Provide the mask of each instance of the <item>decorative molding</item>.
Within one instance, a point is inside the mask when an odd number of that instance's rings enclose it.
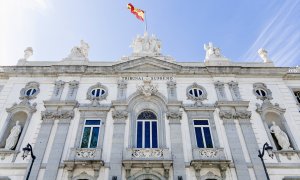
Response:
[[[170,88],[176,88],[176,81],[172,80],[168,81],[167,82],[167,87]]]
[[[200,157],[207,158],[214,158],[218,157],[219,151],[221,150],[217,149],[210,148],[206,148],[204,149],[199,149],[199,151]]]
[[[266,101],[265,99],[261,105],[257,103],[256,104],[256,108],[257,106],[256,110],[258,113],[262,115],[264,113],[270,111],[274,111],[279,113],[280,114],[284,114],[286,110],[286,109],[280,107],[278,103],[276,103],[273,105],[270,101],[266,99]]]
[[[238,101],[242,100],[241,95],[239,89],[238,83],[233,81],[229,82],[228,83],[229,89],[231,93],[232,97],[234,101]]]
[[[220,118],[225,119],[234,119],[235,117],[235,112],[232,110],[220,110],[219,114]]]
[[[90,148],[80,148],[76,149],[76,157],[79,158],[93,158],[95,157],[96,149]]]
[[[55,111],[45,110],[46,111],[42,111],[41,116],[42,116],[42,120],[55,120],[59,119],[57,120],[64,119],[72,119],[74,116],[74,111],[72,110],[59,110]]]
[[[125,110],[115,110],[112,112],[112,116],[115,121],[122,121],[122,122],[126,120],[128,116],[128,112]]]
[[[197,105],[202,106],[202,101],[207,99],[207,93],[205,89],[205,88],[200,85],[198,85],[195,81],[193,84],[187,87],[186,92],[187,99],[194,101],[195,101],[195,104],[199,104]],[[196,97],[190,94],[189,92],[192,88],[196,88],[201,89],[202,93],[200,96]]]
[[[121,80],[120,78],[117,82],[119,90],[120,89],[126,89],[127,87],[127,81],[121,78]]]
[[[146,148],[139,148],[135,149],[132,149],[132,156],[136,158],[158,158],[163,157],[163,149]]]
[[[251,111],[243,110],[237,110],[235,116],[237,119],[250,119],[251,117],[251,113],[252,115]]]
[[[30,82],[28,82],[25,87],[21,89],[20,94],[19,100],[20,99],[24,101],[27,101],[33,99],[35,99],[37,95],[38,95],[40,91],[39,86],[40,84],[38,82],[32,81]],[[34,94],[30,95],[31,96],[26,95],[27,90],[32,89],[30,88],[35,89],[36,89],[36,92]]]
[[[156,94],[158,91],[158,87],[157,85],[153,85],[151,82],[151,77],[145,77],[143,78],[143,82],[144,84],[142,85],[138,85],[137,88],[137,92],[140,92],[138,93],[145,95],[143,96],[150,97],[152,95]]]
[[[168,120],[173,121],[180,121],[182,118],[182,112],[178,111],[168,111],[166,114]]]
[[[32,105],[27,101],[21,101],[19,104],[15,103],[11,106],[13,107],[7,108],[6,107],[6,111],[9,113],[11,113],[24,110],[29,113],[33,113],[36,112],[37,108],[36,110],[37,103],[33,103]]]
[[[55,99],[60,99],[65,83],[64,81],[61,80],[55,81],[54,85],[55,84],[53,93],[52,98]]]
[[[0,156],[1,160],[4,160],[6,156],[15,155],[16,156],[19,152],[20,151],[13,150],[9,150],[0,148]]]
[[[69,84],[69,88],[67,96],[68,101],[69,100],[75,100],[76,98],[77,93],[79,85],[79,81],[73,80],[74,81],[70,81]]]

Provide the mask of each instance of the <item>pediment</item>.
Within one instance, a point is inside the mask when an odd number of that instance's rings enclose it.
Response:
[[[116,71],[129,72],[175,72],[180,70],[181,68],[182,67],[174,62],[171,62],[151,57],[141,57],[141,58],[130,60],[118,63],[118,64],[113,65],[113,69]]]

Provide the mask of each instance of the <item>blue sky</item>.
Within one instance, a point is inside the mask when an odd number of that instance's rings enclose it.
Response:
[[[81,39],[85,40],[90,46],[89,61],[116,61],[123,56],[130,55],[132,51],[129,46],[137,34],[144,34],[144,24],[133,16],[126,7],[129,2],[147,12],[148,32],[157,36],[162,42],[162,54],[171,56],[179,61],[203,62],[204,56],[203,43],[213,42],[215,46],[220,47],[224,56],[234,61],[252,62],[261,61],[256,51],[260,48],[265,48],[269,53],[269,57],[278,66],[293,66],[300,65],[300,0],[258,0],[254,1],[244,0],[212,0],[208,1],[200,0],[186,1],[162,0],[134,0],[130,1],[116,0],[62,0],[0,0],[0,65],[15,65],[22,56],[25,48],[29,46],[33,47],[34,54],[31,60],[38,61],[59,61],[68,55],[72,47],[79,44]]]

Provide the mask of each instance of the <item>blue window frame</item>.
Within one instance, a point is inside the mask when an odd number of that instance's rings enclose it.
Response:
[[[85,120],[85,124],[84,125],[82,137],[81,144],[81,148],[96,148],[98,144],[98,141],[100,132],[101,120]]]
[[[157,132],[158,127],[157,123],[157,118],[155,114],[153,112],[149,111],[142,111],[144,112],[140,113],[137,119],[137,131],[136,142],[137,140],[136,147],[139,148],[158,148],[158,130]]]
[[[213,148],[213,142],[210,129],[209,122],[208,120],[193,120],[195,131],[195,136],[198,148]]]
[[[25,92],[26,96],[31,96],[35,94],[37,90],[35,88],[31,88],[29,89]]]

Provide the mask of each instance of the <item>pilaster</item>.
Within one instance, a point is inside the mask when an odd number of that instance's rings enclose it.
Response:
[[[55,81],[55,84],[52,96],[52,98],[50,99],[55,100],[60,100],[62,93],[64,88],[65,82],[61,80],[57,80],[59,81]]]
[[[69,84],[69,88],[68,93],[66,99],[67,100],[75,100],[76,98],[77,93],[79,85],[79,81],[73,80],[74,81],[70,81]]]
[[[181,124],[182,114],[183,113],[179,112],[179,107],[176,111],[173,107],[173,109],[168,111],[167,114],[167,118],[169,121],[170,129],[171,147],[173,163],[173,177],[174,179],[178,179],[180,175],[182,178],[182,180],[186,180],[185,166],[185,162],[183,154],[184,154],[183,149],[182,137]]]

